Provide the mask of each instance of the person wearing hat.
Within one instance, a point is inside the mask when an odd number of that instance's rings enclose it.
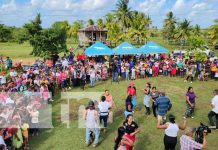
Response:
[[[190,127],[186,127],[184,131],[184,136],[183,134],[180,138],[180,150],[190,150],[201,149],[205,149],[206,147],[206,132],[204,132],[203,137],[203,142],[202,144],[197,142],[193,139],[193,135],[195,131],[195,129]]]
[[[157,128],[160,129],[165,129],[164,143],[165,149],[166,150],[175,150],[175,149],[177,142],[177,138],[179,129],[184,130],[186,127],[186,120],[184,120],[182,124],[177,124],[175,121],[175,116],[171,114],[170,114],[168,118],[169,118],[169,122],[166,122],[168,123],[162,125],[159,119],[157,123]]]
[[[100,130],[99,129],[99,118],[98,113],[95,109],[95,105],[93,101],[90,101],[87,108],[85,113],[86,127],[86,144],[88,147],[91,143],[91,139],[90,135],[92,135],[89,133],[94,132],[95,136],[95,138],[94,142],[93,147],[96,147],[99,141]]]

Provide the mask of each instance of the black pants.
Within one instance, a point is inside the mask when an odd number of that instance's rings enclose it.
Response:
[[[170,137],[166,135],[165,134],[164,139],[165,150],[175,150],[175,149],[177,142],[177,137]]]
[[[155,107],[154,102],[152,102],[152,109],[154,117],[157,117],[156,110],[156,105]]]
[[[193,76],[191,75],[192,76],[188,75],[186,79],[188,82],[188,80],[190,77],[192,82],[193,80]]]
[[[215,115],[216,119],[216,127],[218,130],[218,114],[213,111],[210,111],[208,115],[208,116],[210,123],[211,126],[214,126],[213,116],[214,117]]]
[[[100,122],[101,124],[103,119],[104,124],[104,128],[107,128],[107,125],[108,115],[104,116],[100,116]]]
[[[83,89],[84,91],[85,87],[85,84],[86,80],[80,80],[80,85],[82,90]]]

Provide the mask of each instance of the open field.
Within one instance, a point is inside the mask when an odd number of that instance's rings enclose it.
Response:
[[[152,116],[144,116],[145,110],[143,104],[143,92],[142,90],[145,86],[145,82],[150,82],[153,86],[157,86],[158,90],[164,90],[172,101],[173,107],[169,113],[176,115],[178,122],[183,121],[182,117],[184,112],[186,108],[185,101],[185,94],[189,85],[193,86],[198,98],[197,99],[196,111],[194,119],[188,119],[188,126],[195,127],[199,126],[199,122],[208,123],[207,115],[211,108],[210,105],[210,101],[212,97],[212,92],[217,86],[217,82],[212,81],[204,82],[195,81],[193,84],[187,83],[183,83],[183,79],[179,78],[166,78],[159,76],[161,77],[146,79],[140,79],[135,81],[137,89],[138,96],[138,104],[136,111],[134,115],[135,121],[139,124],[142,129],[141,133],[137,135],[137,141],[135,144],[135,150],[163,150],[163,139],[164,131],[156,129],[156,119]],[[93,88],[86,87],[85,91],[88,92],[94,91],[95,92],[101,92],[103,93],[105,89],[109,89],[114,98],[116,105],[114,112],[114,122],[110,124],[107,132],[101,134],[100,141],[101,142],[99,146],[95,148],[89,147],[88,149],[85,145],[85,129],[78,128],[78,124],[77,119],[78,109],[80,105],[87,105],[88,100],[74,101],[76,100],[70,102],[70,113],[71,119],[70,124],[70,128],[66,128],[66,125],[61,123],[60,118],[60,109],[61,105],[66,103],[64,100],[60,100],[57,94],[56,99],[53,105],[53,121],[54,129],[43,130],[39,136],[34,138],[30,140],[31,149],[36,150],[45,150],[49,149],[58,150],[62,149],[65,150],[86,150],[90,149],[103,150],[112,150],[117,129],[122,123],[124,121],[124,117],[123,113],[124,109],[124,102],[126,95],[126,88],[130,82],[125,81],[121,81],[119,84],[115,83],[111,84],[110,80],[104,82],[100,82]],[[214,131],[213,133],[207,136],[208,144],[208,150],[217,150],[218,131]],[[78,88],[74,89],[69,92],[75,92],[82,91]],[[179,141],[176,148],[179,149]],[[181,130],[179,135],[183,134]]]

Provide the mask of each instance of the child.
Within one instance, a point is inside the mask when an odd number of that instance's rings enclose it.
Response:
[[[130,73],[129,67],[126,67],[126,75],[125,75],[127,82],[129,79],[129,71]]]
[[[134,66],[131,71],[131,80],[135,80],[135,74],[136,70]]]
[[[29,125],[27,123],[23,123],[22,128],[21,126],[22,132],[22,133],[24,140],[24,149],[28,149],[28,141],[29,137],[28,133]]]

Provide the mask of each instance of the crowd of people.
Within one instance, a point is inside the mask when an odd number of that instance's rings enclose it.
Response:
[[[182,56],[176,57],[172,55],[167,56],[162,54],[158,55],[124,56],[113,56],[110,58],[103,57],[87,58],[83,53],[76,58],[72,52],[69,55],[65,54],[61,57],[56,54],[52,55],[48,60],[36,60],[34,64],[30,66],[22,66],[21,69],[19,64],[13,66],[13,61],[8,56],[5,61],[1,56],[1,64],[6,66],[6,70],[1,72],[0,81],[0,88],[1,92],[0,97],[0,116],[1,130],[0,139],[1,143],[9,148],[19,148],[24,147],[28,150],[28,128],[30,128],[30,133],[34,136],[39,134],[39,122],[38,118],[40,114],[40,110],[53,102],[53,97],[57,91],[61,91],[65,92],[69,89],[80,86],[83,91],[87,86],[85,85],[89,82],[91,87],[95,86],[96,82],[106,80],[111,76],[113,82],[119,82],[119,80],[135,80],[139,78],[145,78],[156,77],[160,75],[171,77],[179,76],[183,78],[185,83],[190,79],[191,83],[197,78],[202,81],[206,81],[210,78],[214,80],[218,80],[218,61],[209,59],[204,62],[197,62],[190,58],[186,58]],[[127,150],[132,149],[135,140],[135,136],[140,130],[139,126],[133,121],[133,114],[137,105],[137,94],[135,85],[132,82],[127,89],[127,95],[124,115],[125,114],[126,120],[118,131],[119,135],[116,139],[116,147],[126,147]],[[90,127],[86,129],[86,144],[89,145],[92,131],[88,130],[95,127],[94,120],[99,116],[99,121],[104,123],[103,127],[106,131],[108,121],[112,123],[112,114],[111,112],[114,108],[115,104],[111,95],[107,89],[104,95],[101,100],[97,107],[94,103],[90,103],[85,115]],[[156,87],[151,87],[151,83],[147,83],[144,92],[144,105],[148,116],[151,112],[149,104],[150,99],[152,102],[152,110],[154,117],[157,117],[160,123],[157,128],[167,128],[173,125],[160,126],[166,121],[166,113],[172,106],[168,97],[166,97],[164,92],[158,92]],[[191,86],[186,95],[187,110],[184,117],[193,117],[196,96]],[[217,97],[212,104],[216,107],[209,114],[211,124],[213,124],[211,117],[216,116],[217,120]],[[95,128],[95,139],[94,146],[98,145],[99,130]]]

